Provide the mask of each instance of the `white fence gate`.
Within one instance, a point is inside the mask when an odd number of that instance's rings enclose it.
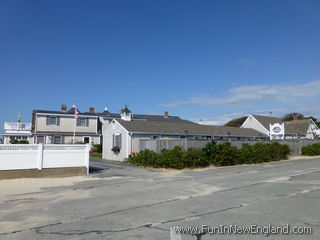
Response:
[[[56,168],[79,167],[87,167],[87,174],[89,171],[89,156],[90,146],[89,144],[83,145],[84,144],[64,145],[57,145],[49,144],[51,145],[35,144],[0,144],[0,170],[37,169]]]

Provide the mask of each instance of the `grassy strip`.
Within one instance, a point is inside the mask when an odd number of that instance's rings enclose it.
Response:
[[[90,153],[90,157],[93,158],[102,158],[102,153]]]

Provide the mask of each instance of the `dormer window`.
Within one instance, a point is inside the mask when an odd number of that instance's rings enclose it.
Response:
[[[87,118],[78,118],[77,121],[77,126],[88,126],[89,124],[89,119]]]
[[[57,123],[57,118],[55,117],[49,117],[49,125],[56,125]]]
[[[59,126],[60,124],[60,117],[54,116],[47,116],[46,119],[46,125],[55,125]]]

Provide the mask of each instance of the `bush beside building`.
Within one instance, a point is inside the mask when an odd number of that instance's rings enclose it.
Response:
[[[290,149],[288,145],[282,144],[276,142],[270,143],[257,143],[253,145],[245,144],[239,149],[233,146],[229,142],[218,144],[214,143],[208,143],[204,149],[196,149],[190,148],[185,150],[178,146],[177,146],[170,150],[164,150],[159,154],[149,150],[144,150],[138,153],[130,155],[127,161],[134,165],[146,167],[163,168],[172,168],[176,169],[191,168],[197,168],[206,167],[211,165],[216,166],[226,166],[242,164],[249,164],[276,161],[284,159],[287,159]]]

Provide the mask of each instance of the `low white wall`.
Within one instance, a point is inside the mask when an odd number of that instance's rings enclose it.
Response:
[[[47,145],[37,144],[33,145],[29,144],[23,145],[18,144],[14,145],[10,144],[8,145],[2,144],[4,145],[0,145],[0,170],[30,169],[54,168],[77,167],[86,167],[88,173],[89,169],[89,156],[90,146],[89,144],[83,145],[84,144],[64,145]]]

